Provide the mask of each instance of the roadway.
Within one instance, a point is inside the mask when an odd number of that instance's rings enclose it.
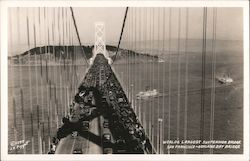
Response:
[[[97,142],[93,142],[93,140],[89,137],[93,136],[97,136],[96,137],[100,136],[99,118],[94,118],[90,123],[89,132],[91,133],[86,134],[84,137],[79,135],[74,137],[71,134],[66,137],[61,139],[57,146],[55,153],[56,154],[73,154],[73,151],[76,150],[81,150],[83,154],[102,154],[102,148]]]
[[[64,126],[60,128],[57,136],[60,140],[56,147],[55,154],[101,154],[105,153],[109,154],[114,152],[117,153],[136,153],[141,154],[146,153],[145,148],[151,153],[153,150],[149,141],[141,125],[127,99],[121,86],[120,85],[106,59],[101,55],[97,55],[93,64],[86,75],[83,82],[79,88],[74,100],[76,103],[71,109],[69,117],[69,121],[65,120]],[[84,108],[79,105],[89,103],[89,97],[95,100],[97,98],[102,98],[103,95],[109,103],[112,102],[110,107],[104,107],[102,100],[96,104],[98,111],[102,114],[96,117],[96,116],[92,110],[93,117],[88,118],[89,122],[89,128],[87,132],[85,129],[85,123],[76,120],[85,114],[82,110],[76,110],[79,108]],[[71,135],[72,130],[77,130],[79,135],[75,136]],[[94,98],[87,92],[84,90],[93,90]],[[99,90],[99,94],[94,92],[96,89]],[[107,125],[108,124],[112,125],[112,128]],[[86,104],[85,108],[89,108]],[[103,124],[105,120],[105,128]],[[72,118],[77,119],[72,121]]]

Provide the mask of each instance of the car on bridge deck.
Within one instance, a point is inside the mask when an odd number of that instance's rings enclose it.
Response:
[[[104,133],[102,137],[103,151],[104,154],[112,154],[113,153],[113,149],[111,139],[111,134],[107,133]]]
[[[103,148],[103,154],[113,154],[113,149],[108,147],[104,147],[106,148]]]
[[[77,131],[73,131],[71,134],[72,137],[75,138],[78,136],[78,132]]]
[[[107,133],[104,133],[102,139],[103,137],[103,142],[108,143],[111,141],[111,134]]]
[[[73,154],[83,154],[82,149],[76,148],[78,149],[74,149],[73,151]]]
[[[104,133],[102,136],[103,147],[110,147],[112,143],[111,142],[111,134],[109,133]]]
[[[118,103],[122,103],[125,102],[125,99],[121,97],[118,98]]]
[[[117,154],[123,154],[127,152],[126,145],[126,144],[125,140],[121,139],[120,139],[116,140],[116,141],[114,145],[114,153]]]
[[[84,131],[88,131],[89,129],[89,125],[90,127],[89,122],[90,121],[83,121],[82,124],[82,130]]]
[[[108,120],[104,120],[103,125],[104,128],[109,128],[109,124]]]

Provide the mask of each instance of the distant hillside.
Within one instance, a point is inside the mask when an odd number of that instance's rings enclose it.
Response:
[[[79,55],[83,56],[82,49],[79,47],[81,46],[42,46],[40,47],[36,47],[24,52],[24,53],[18,55],[12,56],[17,58],[19,57],[23,57],[29,54],[29,53],[32,55],[38,55],[46,53],[54,53],[52,54],[56,57],[54,58],[64,58],[69,59],[75,57],[77,56],[75,55]],[[91,56],[92,58],[92,46],[83,46],[84,51],[86,55],[85,55],[88,60]]]
[[[24,52],[24,53],[10,57],[8,58],[16,58],[16,59],[25,57],[30,54],[31,55],[42,55],[46,53],[53,53],[54,58],[57,59],[69,59],[85,57],[89,60],[92,56],[92,51],[94,46],[93,45],[91,46],[82,46],[84,53],[82,51],[81,47],[79,46],[46,46],[36,47]],[[154,59],[158,59],[158,56],[153,56],[149,54],[143,53],[145,54],[135,52],[131,50],[121,49],[120,48],[116,57],[116,61],[118,61],[120,59],[130,56],[135,56],[150,57]],[[115,57],[115,53],[117,49],[117,47],[110,45],[106,45],[106,49],[109,54],[110,57],[114,60]],[[82,54],[84,54],[85,52],[85,55]]]

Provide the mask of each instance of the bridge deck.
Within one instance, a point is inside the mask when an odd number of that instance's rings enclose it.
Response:
[[[107,153],[155,153],[149,140],[143,128],[131,106],[120,84],[112,70],[106,58],[102,54],[97,54],[93,64],[89,69],[82,83],[79,88],[79,92],[75,95],[75,99],[72,107],[71,107],[69,115],[63,119],[64,124],[59,128],[54,142],[52,147],[56,147],[55,154],[82,153],[90,154]]]

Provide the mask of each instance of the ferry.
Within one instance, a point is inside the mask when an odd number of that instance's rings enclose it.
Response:
[[[229,76],[228,74],[227,76],[225,75],[221,76],[216,77],[217,81],[222,84],[229,84],[233,83],[234,80],[230,77]]]
[[[159,59],[158,62],[159,63],[161,63],[166,62],[162,59]]]
[[[158,91],[155,89],[151,90],[148,90],[139,92],[136,96],[137,99],[146,99],[150,97],[154,97],[158,95]]]

